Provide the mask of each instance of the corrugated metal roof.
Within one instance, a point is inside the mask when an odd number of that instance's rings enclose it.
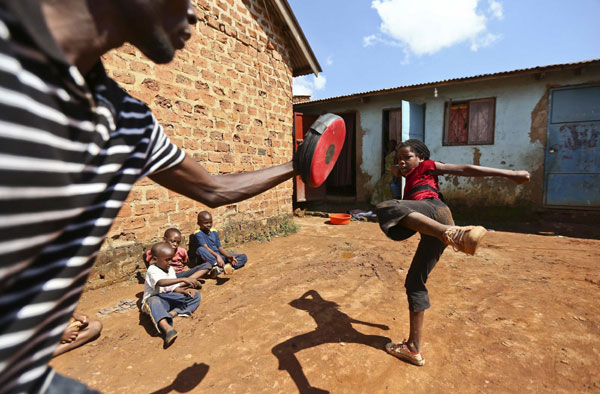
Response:
[[[479,75],[459,78],[449,79],[439,81],[410,85],[399,86],[397,87],[351,94],[300,103],[294,106],[303,106],[326,102],[339,101],[343,101],[358,98],[380,95],[402,91],[428,87],[435,87],[453,84],[466,81],[476,81],[496,79],[519,74],[529,74],[544,73],[550,71],[558,71],[566,69],[575,69],[591,65],[600,65],[600,59],[594,59],[576,62],[519,69],[494,73],[483,74]]]

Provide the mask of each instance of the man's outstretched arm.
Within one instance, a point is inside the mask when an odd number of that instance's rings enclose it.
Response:
[[[186,196],[213,208],[223,205],[233,203],[247,199],[263,192],[289,179],[295,174],[292,161],[287,163],[268,168],[250,172],[213,176],[187,155],[183,162],[178,165],[150,176],[152,180],[169,189]]]

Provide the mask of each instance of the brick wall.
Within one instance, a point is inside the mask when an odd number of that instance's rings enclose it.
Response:
[[[311,96],[309,95],[295,95],[297,96],[293,96],[292,100],[293,104],[297,104],[307,102],[311,100]]]
[[[264,0],[191,1],[196,7],[199,23],[193,27],[194,34],[184,50],[168,65],[156,65],[149,61],[134,47],[126,45],[105,55],[103,59],[108,74],[133,96],[148,104],[172,141],[203,166],[211,175],[254,170],[286,162],[292,158],[292,74],[286,42],[274,13],[266,11]],[[197,212],[206,208],[201,204],[163,188],[146,178],[136,184],[113,225],[90,278],[91,282],[103,279],[117,280],[130,275],[140,267],[139,251],[161,238],[166,227],[178,227],[185,236],[194,231]],[[244,239],[244,232],[250,237],[272,232],[274,226],[280,226],[292,213],[292,180],[251,199],[212,210],[216,228],[239,232],[228,240],[239,241]]]

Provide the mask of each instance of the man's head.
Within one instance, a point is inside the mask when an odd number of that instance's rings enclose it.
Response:
[[[170,265],[173,257],[175,253],[175,251],[170,244],[165,242],[161,242],[153,245],[151,249],[151,259],[150,263],[154,264],[160,268],[164,271],[168,271]]]
[[[164,238],[163,236],[164,241],[171,245],[172,248],[176,250],[179,246],[182,240],[182,236],[180,231],[178,229],[174,228],[170,228],[165,231],[164,236]]]
[[[197,223],[199,226],[200,230],[206,233],[210,232],[210,230],[212,227],[212,218],[211,214],[207,211],[203,211],[198,214],[197,220],[198,219]]]
[[[156,63],[162,64],[170,62],[173,58],[176,50],[182,49],[191,36],[190,25],[198,22],[194,9],[189,0],[111,0],[120,11],[121,20],[125,40],[138,48],[149,58]]]

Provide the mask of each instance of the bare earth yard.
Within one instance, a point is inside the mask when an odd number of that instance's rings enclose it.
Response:
[[[322,218],[308,217],[294,219],[301,228],[297,234],[263,243],[247,243],[235,251],[248,254],[249,264],[226,281],[205,280],[202,291],[203,301],[192,319],[176,318],[175,325],[180,337],[165,351],[149,320],[135,309],[99,317],[97,311],[118,304],[120,300],[140,297],[144,287],[136,280],[84,293],[78,310],[102,321],[104,328],[100,339],[53,360],[52,365],[61,373],[76,378],[105,393],[286,393],[301,392],[362,393],[533,392],[564,393],[600,392],[600,241],[584,239],[490,231],[474,258],[447,249],[428,281],[432,306],[425,315],[424,354],[427,362],[424,367],[415,367],[384,353],[385,342],[402,340],[408,335],[408,314],[403,282],[420,236],[399,243],[387,239],[376,223],[354,222],[346,226],[331,226]]]

